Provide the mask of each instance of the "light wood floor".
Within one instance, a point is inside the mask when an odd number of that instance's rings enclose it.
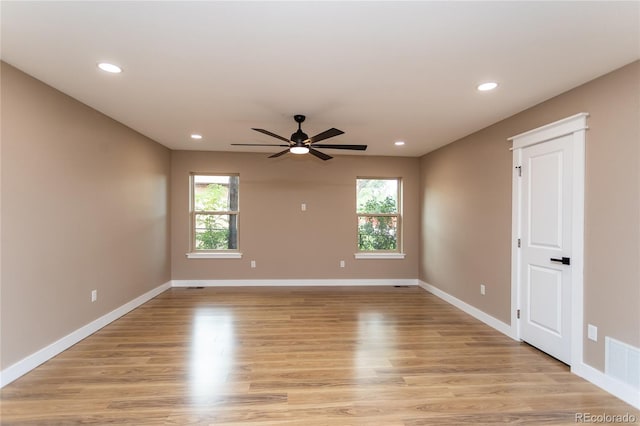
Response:
[[[524,344],[517,343],[417,287],[344,288],[218,288],[169,290],[4,388],[1,393],[2,424],[123,424],[304,425],[394,425],[531,424],[576,425],[576,413],[640,415],[639,411],[572,374],[565,365]]]

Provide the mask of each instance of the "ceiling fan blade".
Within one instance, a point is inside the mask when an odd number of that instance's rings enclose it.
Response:
[[[289,139],[287,139],[283,137],[266,130],[262,129],[253,128],[251,129],[273,137],[281,140],[285,142],[289,143]]]
[[[316,150],[312,148],[309,148],[309,152],[313,155],[325,161],[330,159],[334,157],[332,157],[328,155]]]
[[[334,149],[355,150],[361,150],[363,151],[367,149],[367,145],[341,145],[319,144],[312,144],[311,147],[318,148],[329,148]]]
[[[309,140],[311,144],[336,136],[343,134],[344,134],[344,132],[340,130],[335,128],[331,128],[310,138],[309,139]]]
[[[282,151],[278,153],[272,155],[267,158],[275,158],[283,155],[289,152],[289,149]]]
[[[233,143],[230,145],[237,146],[274,146],[285,147],[289,147],[289,145],[279,144],[245,144],[237,143]]]

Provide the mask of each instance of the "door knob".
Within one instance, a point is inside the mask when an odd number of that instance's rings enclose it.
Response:
[[[550,258],[551,261],[556,262],[560,262],[565,265],[570,265],[570,258],[568,257],[562,257],[561,259],[557,258]]]

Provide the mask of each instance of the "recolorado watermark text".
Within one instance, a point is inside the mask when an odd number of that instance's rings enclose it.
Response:
[[[588,413],[575,413],[575,423],[591,423],[595,424],[599,423],[616,424],[632,424],[638,422],[638,416],[629,413],[623,414],[610,414],[604,413],[600,414]]]

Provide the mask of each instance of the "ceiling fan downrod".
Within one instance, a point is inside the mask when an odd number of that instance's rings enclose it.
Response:
[[[295,147],[304,147],[306,142],[309,138],[307,134],[302,131],[301,127],[301,123],[304,122],[306,117],[303,115],[294,115],[294,119],[298,124],[298,130],[292,134],[290,140],[295,143]],[[309,151],[303,152],[305,153]]]

